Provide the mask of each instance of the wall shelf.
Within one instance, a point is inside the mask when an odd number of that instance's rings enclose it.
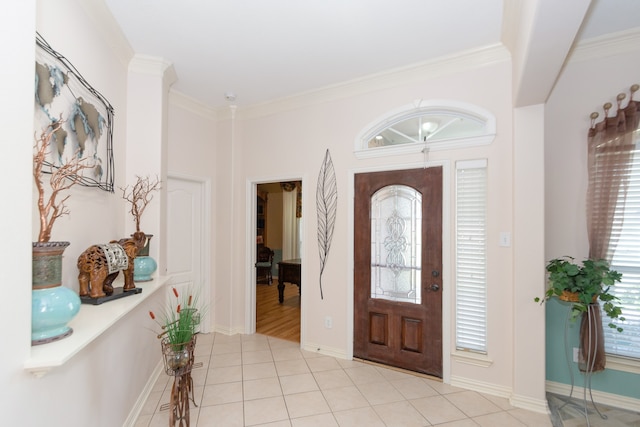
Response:
[[[52,369],[63,365],[79,352],[93,341],[98,338],[113,325],[162,288],[168,281],[170,277],[156,277],[151,281],[135,285],[143,289],[141,293],[137,294],[99,305],[82,304],[79,314],[68,324],[73,330],[73,334],[59,341],[31,347],[31,357],[24,362],[24,369],[30,372],[37,377],[42,377]]]

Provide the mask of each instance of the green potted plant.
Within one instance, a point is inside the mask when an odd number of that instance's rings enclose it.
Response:
[[[621,281],[622,274],[610,268],[609,263],[604,259],[596,260],[586,259],[580,264],[575,263],[573,257],[566,256],[550,260],[546,266],[549,286],[543,298],[535,298],[535,302],[544,302],[554,297],[572,303],[571,312],[571,318],[575,319],[588,311],[589,305],[600,300],[605,314],[612,320],[617,319],[624,321],[620,306],[616,305],[617,297],[609,293],[610,287]],[[610,321],[607,325],[621,333],[623,329]]]
[[[189,364],[193,362],[193,350],[195,343],[195,335],[198,333],[202,310],[199,306],[198,298],[190,295],[181,298],[175,286],[172,291],[175,298],[174,302],[169,304],[157,317],[153,310],[149,312],[150,317],[163,329],[156,337],[160,339],[167,373],[174,375],[178,371],[190,370]]]

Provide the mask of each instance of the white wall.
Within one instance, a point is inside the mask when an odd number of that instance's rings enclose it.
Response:
[[[0,325],[0,330],[3,340],[0,355],[0,381],[5,387],[0,400],[0,410],[12,420],[33,408],[33,401],[29,399],[29,393],[35,389],[24,382],[26,377],[21,364],[30,356],[31,292],[30,280],[31,274],[31,212],[33,117],[28,112],[33,112],[33,74],[35,55],[34,47],[35,21],[35,0],[12,4],[12,13],[0,13],[0,33],[3,40],[8,40],[10,35],[12,43],[3,43],[7,51],[0,58],[0,90],[4,100],[0,105],[0,122],[4,130],[2,140],[6,142],[10,155],[0,156],[0,178],[3,184],[0,188],[0,196],[4,202],[0,228],[4,243],[0,246],[0,281],[3,285],[3,311],[5,319]]]
[[[67,240],[72,243],[65,252],[63,260],[63,284],[68,287],[77,291],[77,272],[76,261],[79,254],[92,244],[108,242],[125,236],[125,220],[132,220],[124,215],[124,204],[118,186],[123,186],[125,156],[126,92],[127,69],[97,31],[91,19],[77,2],[72,0],[65,0],[61,2],[38,1],[37,6],[37,30],[52,47],[63,55],[75,66],[85,79],[109,101],[115,110],[113,143],[115,163],[115,194],[79,186],[72,187],[67,204],[70,214],[57,220],[53,229],[51,240]],[[38,215],[33,214],[33,240],[37,240],[38,226]],[[33,209],[37,213],[34,196]],[[73,27],[75,31],[69,31],[69,26]]]
[[[86,3],[77,0],[13,2],[10,13],[1,14],[0,21],[8,55],[3,55],[1,87],[3,95],[3,141],[10,141],[10,155],[2,157],[0,170],[5,184],[0,191],[4,204],[1,276],[4,290],[5,321],[1,325],[3,339],[0,369],[0,380],[5,388],[0,405],[6,425],[95,426],[111,427],[123,424],[160,359],[159,345],[151,330],[147,310],[162,304],[160,292],[149,300],[147,305],[128,314],[111,329],[82,350],[61,367],[54,369],[42,378],[36,378],[22,368],[30,354],[31,258],[31,243],[37,236],[37,212],[34,208],[33,179],[31,175],[33,136],[33,78],[36,29],[57,50],[66,56],[89,82],[111,102],[115,109],[114,146],[116,169],[116,185],[122,185],[124,159],[126,111],[125,99],[127,64],[111,48],[113,40],[107,38],[85,8]],[[88,245],[122,237],[125,230],[125,207],[118,193],[111,194],[95,189],[76,187],[71,190],[68,205],[71,214],[59,220],[54,227],[52,239],[72,242],[65,252],[63,267],[63,285],[77,291],[76,258]]]
[[[215,326],[215,314],[217,310],[211,309],[215,304],[216,295],[213,283],[217,276],[218,268],[217,254],[213,244],[217,237],[217,232],[212,225],[216,223],[216,211],[219,204],[216,197],[216,132],[217,126],[215,113],[187,98],[180,94],[171,92],[169,101],[168,124],[167,176],[178,177],[207,183],[211,191],[207,196],[210,200],[203,200],[204,208],[207,212],[206,204],[210,205],[208,218],[202,218],[203,222],[202,226],[204,230],[211,230],[210,236],[202,236],[203,244],[209,243],[210,247],[201,254],[203,258],[199,276],[204,280],[201,286],[209,288],[201,294],[210,296],[210,300],[205,303],[210,324],[208,330],[212,330]]]
[[[303,295],[303,344],[326,352],[349,357],[352,338],[352,261],[350,257],[352,211],[348,211],[350,194],[349,179],[354,172],[364,169],[413,166],[422,167],[422,154],[377,159],[357,160],[353,153],[355,136],[371,121],[389,111],[411,103],[415,99],[449,99],[474,104],[491,112],[497,117],[497,136],[491,146],[431,153],[430,159],[448,162],[452,171],[456,160],[482,158],[489,159],[489,300],[488,325],[489,357],[493,363],[487,368],[451,361],[451,376],[470,383],[490,386],[493,392],[508,394],[512,388],[513,325],[513,299],[512,270],[513,258],[512,249],[498,246],[499,232],[512,230],[513,199],[511,83],[510,63],[506,60],[467,71],[458,70],[442,75],[428,71],[401,79],[390,76],[388,84],[352,90],[348,86],[338,95],[316,94],[259,109],[238,112],[242,133],[240,143],[234,144],[236,156],[242,160],[234,163],[240,170],[235,172],[240,182],[262,182],[294,176],[302,176],[305,199],[303,206],[304,233],[303,268],[303,281],[306,285]],[[328,147],[336,170],[338,185],[338,216],[331,249],[323,278],[324,300],[320,299],[317,277],[319,273],[314,195],[318,170]],[[249,298],[250,286],[238,286],[248,282],[250,270],[246,268],[250,247],[247,243],[236,250],[231,267],[237,276],[232,292],[238,293],[234,302],[234,310],[245,310],[241,303]],[[237,242],[250,242],[248,234],[252,230],[242,221],[236,221],[232,228]],[[251,199],[243,195],[234,199],[233,210],[238,218],[251,208],[244,203]],[[451,272],[453,268],[452,246],[445,255],[445,270]],[[453,324],[453,305],[445,307],[445,323]],[[324,316],[333,317],[333,329],[324,329]],[[444,231],[451,240],[453,231],[449,228]],[[448,226],[454,225],[453,217],[447,217]],[[246,325],[234,324],[233,328],[250,328]],[[233,321],[242,321],[246,317],[239,315]],[[453,210],[450,204],[448,212],[452,215]]]
[[[215,113],[179,94],[170,93],[169,120],[168,172],[196,177],[214,178],[216,169],[216,138],[217,126]]]
[[[600,114],[598,122],[604,117],[603,104],[609,101],[616,105],[615,97],[619,92],[626,92],[628,101],[629,86],[640,81],[637,70],[640,65],[640,56],[637,51],[616,55],[600,55],[568,63],[564,71],[547,103],[545,122],[546,206],[546,247],[547,259],[568,254],[579,259],[588,257],[588,243],[586,229],[587,153],[587,132],[590,126],[590,113],[595,111]]]

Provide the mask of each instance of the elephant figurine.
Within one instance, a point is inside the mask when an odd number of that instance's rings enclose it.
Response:
[[[134,260],[138,253],[146,244],[146,235],[142,232],[136,232],[129,238],[121,239],[117,241],[112,241],[108,244],[93,245],[88,248],[78,257],[77,266],[79,270],[79,295],[94,298],[100,298],[113,293],[113,288],[112,284],[122,269],[124,276],[124,284],[123,291],[129,291],[136,288],[133,278],[134,272]]]

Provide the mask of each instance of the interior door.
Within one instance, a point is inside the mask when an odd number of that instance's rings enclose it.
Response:
[[[202,259],[206,253],[203,239],[204,233],[204,183],[194,180],[171,177],[167,180],[167,275],[172,277],[167,291],[171,293],[171,288],[175,287],[181,295],[186,295],[187,292],[198,298],[198,303],[201,307],[206,308],[208,297],[208,293],[204,286],[203,266],[206,261]],[[199,329],[203,332],[208,332],[208,312],[206,310]]]
[[[360,358],[428,374],[442,378],[442,167],[360,174],[355,174],[354,305],[354,356]]]

